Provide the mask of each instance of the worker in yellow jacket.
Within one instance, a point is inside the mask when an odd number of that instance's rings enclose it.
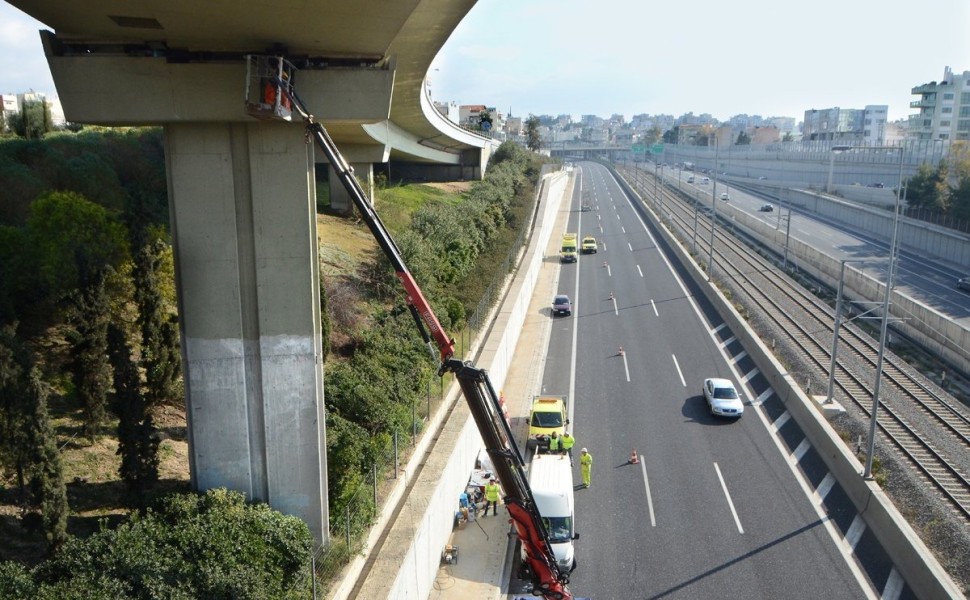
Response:
[[[591,454],[590,455],[587,449],[582,447],[580,461],[581,469],[581,473],[584,485],[585,488],[589,488],[591,484],[591,469],[593,461]]]

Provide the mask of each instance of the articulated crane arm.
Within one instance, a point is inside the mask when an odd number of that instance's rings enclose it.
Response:
[[[498,398],[485,370],[477,368],[454,357],[454,340],[448,337],[404,262],[400,252],[347,163],[323,126],[314,120],[292,88],[291,74],[289,79],[276,78],[271,81],[277,86],[277,97],[288,97],[294,110],[303,118],[307,132],[323,151],[382,250],[391,263],[406,292],[408,307],[426,344],[435,343],[440,354],[439,376],[449,371],[454,374],[469,406],[505,494],[505,502],[532,574],[533,592],[551,600],[574,600],[568,585],[568,572],[560,570],[525,475],[523,458],[516,445],[509,425],[502,415]]]

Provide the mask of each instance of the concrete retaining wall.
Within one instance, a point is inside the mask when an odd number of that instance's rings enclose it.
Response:
[[[481,437],[457,386],[453,384],[448,392],[446,406],[454,406],[437,436],[426,434],[421,442],[433,441],[434,447],[429,452],[417,451],[405,470],[397,497],[402,495],[405,488],[410,488],[379,552],[373,559],[371,574],[381,573],[383,577],[369,576],[361,586],[357,598],[425,599],[429,595],[440,564],[441,552],[451,534],[457,497],[464,490],[482,444]],[[531,242],[505,300],[497,310],[491,333],[481,346],[474,364],[486,369],[496,391],[503,387],[526,316],[543,261],[543,251],[553,233],[553,227],[570,176],[562,171],[543,177],[537,217]],[[329,598],[340,599],[349,597],[357,578],[352,573]],[[391,516],[387,514],[375,528],[367,548],[373,548]],[[358,574],[363,566],[363,556],[356,567]],[[394,503],[389,501],[388,513],[394,509]]]
[[[836,479],[841,485],[898,570],[918,598],[964,598],[961,592],[878,485],[862,478],[863,467],[783,366],[716,287],[707,282],[707,276],[693,261],[687,252],[666,228],[659,228],[661,233],[700,290],[716,309],[770,384]],[[641,202],[640,207],[645,217],[657,223],[656,215]],[[637,196],[624,182],[624,186],[633,197]]]

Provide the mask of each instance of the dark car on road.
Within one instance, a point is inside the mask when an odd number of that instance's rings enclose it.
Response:
[[[572,310],[571,301],[567,295],[557,295],[554,299],[552,311],[555,316],[560,314],[568,316],[571,315]]]
[[[968,277],[964,277],[957,279],[956,286],[958,289],[970,292],[970,276],[966,276]]]

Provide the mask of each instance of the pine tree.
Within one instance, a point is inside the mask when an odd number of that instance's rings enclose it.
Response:
[[[29,369],[29,356],[16,335],[15,325],[0,327],[0,463],[15,472],[22,503],[26,502],[26,479],[31,457],[27,425],[29,411],[22,385],[24,375]]]
[[[130,347],[121,328],[112,323],[108,328],[108,349],[114,372],[114,397],[113,408],[119,419],[118,428],[118,453],[121,457],[120,476],[139,503],[144,499],[144,492],[158,480],[158,453],[159,444],[149,407],[141,392],[141,383],[136,363],[132,360]]]
[[[107,395],[111,382],[111,372],[107,357],[107,328],[109,317],[109,305],[105,287],[104,276],[100,276],[94,283],[79,290],[74,296],[69,318],[74,327],[70,340],[72,344],[72,377],[76,395],[84,411],[84,433],[93,443],[100,427],[105,420]]]
[[[167,318],[157,276],[165,246],[163,242],[157,241],[143,247],[136,256],[133,274],[135,289],[135,298],[139,311],[139,325],[142,337],[141,364],[146,374],[146,384],[145,399],[149,407],[156,407],[167,402],[176,402],[179,397],[177,386],[180,368],[180,359],[177,328],[171,319]]]
[[[33,407],[30,417],[29,432],[33,453],[31,468],[31,486],[37,495],[35,499],[41,510],[43,529],[48,545],[49,552],[57,551],[67,540],[67,520],[69,508],[63,474],[63,468],[55,434],[51,425],[47,409],[47,392],[37,369],[33,368],[26,378],[25,385],[27,404]]]

